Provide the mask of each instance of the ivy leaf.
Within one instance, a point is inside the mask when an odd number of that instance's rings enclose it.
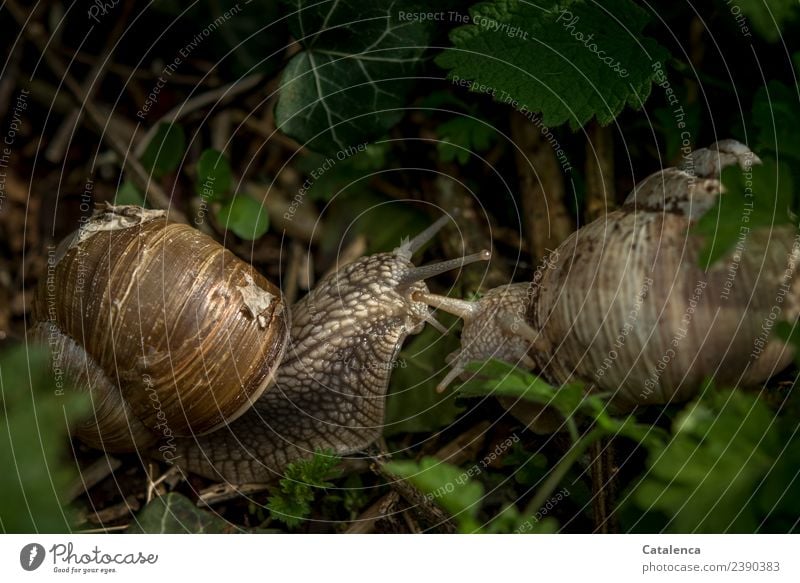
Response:
[[[377,137],[395,124],[403,115],[402,107],[433,31],[433,23],[407,19],[401,15],[425,9],[415,3],[405,3],[398,7],[396,0],[374,0],[368,3],[347,1],[287,0],[291,10],[298,11],[290,19],[290,31],[304,49],[290,60],[282,75],[279,101],[276,107],[276,120],[279,128],[293,138],[315,150],[331,154]]]
[[[483,496],[483,486],[471,478],[459,468],[431,457],[424,457],[419,462],[400,460],[387,463],[385,467],[389,472],[405,479],[424,493],[452,515],[458,524],[461,533],[475,533],[481,528],[477,518]]]
[[[482,152],[487,151],[497,136],[493,127],[485,122],[468,117],[458,117],[442,123],[438,128],[438,133],[441,140],[437,145],[439,157],[442,162],[450,162],[456,160],[463,165],[467,163],[472,152]]]
[[[221,534],[235,532],[237,528],[216,514],[199,508],[183,495],[172,492],[163,496],[155,498],[136,516],[136,520],[125,532],[131,534],[182,534],[186,533],[197,534],[207,533],[214,534]]]
[[[207,149],[201,155],[197,164],[197,176],[196,193],[204,200],[224,200],[226,195],[230,190],[233,182],[231,167],[226,157],[221,153],[212,149]]]
[[[151,173],[154,178],[159,178],[176,169],[183,158],[186,148],[186,141],[184,131],[180,125],[174,124],[161,123],[142,156],[140,161],[146,170]]]
[[[524,2],[520,0],[491,0],[470,8],[471,24],[455,29],[449,37],[454,46],[437,57],[437,64],[450,70],[449,75],[454,80],[473,80],[485,85],[496,100],[510,104],[526,115],[541,111],[543,124],[553,127],[568,122],[574,130],[595,117],[601,124],[609,124],[627,105],[638,109],[650,94],[657,64],[662,63],[670,54],[654,40],[642,35],[642,30],[650,19],[649,13],[629,0],[611,0],[601,3],[590,0],[547,1],[543,3]]]
[[[243,239],[248,240],[255,240],[265,234],[269,226],[268,213],[260,203],[247,195],[240,195],[234,197],[219,210],[216,216],[220,224]]]
[[[764,157],[762,165],[754,165],[748,173],[737,166],[731,166],[723,169],[721,176],[725,192],[718,197],[716,205],[707,211],[697,222],[693,228],[693,233],[706,236],[706,244],[700,255],[700,265],[706,267],[726,255],[736,243],[741,234],[760,227],[772,227],[782,224],[792,224],[792,219],[789,213],[793,202],[793,183],[792,174],[785,164],[779,164],[772,158]]]
[[[752,113],[754,125],[757,131],[757,148],[759,152],[769,151],[792,157],[800,161],[800,142],[793,128],[800,126],[800,112],[798,112],[798,95],[797,88],[791,88],[778,81],[770,81],[766,87],[759,87],[754,98]]]

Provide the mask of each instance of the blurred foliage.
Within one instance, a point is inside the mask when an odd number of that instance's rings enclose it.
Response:
[[[52,533],[69,532],[72,512],[69,508],[62,508],[63,496],[78,478],[74,461],[70,459],[67,436],[71,422],[88,411],[89,399],[67,386],[56,387],[56,378],[52,375],[48,351],[43,348],[17,346],[0,355],[0,461],[3,471],[0,475],[0,533]]]
[[[794,203],[793,180],[790,168],[787,164],[778,165],[774,159],[765,157],[762,164],[752,166],[751,170],[743,170],[736,166],[726,167],[722,173],[722,182],[726,193],[717,199],[716,205],[702,216],[694,226],[693,232],[706,236],[705,245],[699,259],[701,265],[706,268],[730,252],[740,237],[745,236],[753,229],[762,228],[769,229],[779,225],[797,223],[790,213]]]
[[[699,398],[684,409],[674,422],[671,439],[664,447],[650,449],[647,470],[631,494],[630,503],[634,504],[644,513],[660,513],[664,520],[663,528],[671,532],[741,532],[777,532],[798,531],[797,518],[800,514],[800,482],[796,479],[800,460],[800,439],[798,422],[785,417],[777,417],[757,396],[740,391],[717,391],[708,386]]]

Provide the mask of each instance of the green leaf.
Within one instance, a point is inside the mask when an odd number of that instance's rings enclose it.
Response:
[[[384,435],[389,436],[400,434],[420,432],[431,432],[451,424],[464,408],[455,404],[457,395],[453,392],[437,393],[436,385],[446,374],[445,357],[458,348],[458,341],[454,335],[442,336],[432,327],[428,326],[402,349],[391,377],[390,390],[386,405]]]
[[[738,390],[730,391],[705,390],[702,397],[688,406],[674,422],[672,439],[662,448],[651,448],[648,459],[649,470],[632,491],[632,500],[635,505],[648,512],[657,511],[668,517],[668,529],[673,532],[755,532],[769,520],[787,512],[789,506],[794,509],[800,490],[796,477],[799,439],[792,423],[786,426],[755,396]],[[778,490],[783,496],[774,495]]]
[[[399,121],[403,114],[402,108],[433,31],[433,23],[401,19],[400,15],[422,9],[412,2],[398,6],[395,0],[377,0],[367,3],[307,0],[288,0],[290,9],[298,12],[290,17],[290,30],[304,49],[290,60],[282,75],[279,100],[276,107],[276,121],[280,129],[308,147],[329,154],[363,143],[380,135]]]
[[[481,530],[477,517],[483,495],[483,486],[471,478],[459,468],[431,457],[426,457],[418,462],[410,461],[393,461],[384,465],[388,471],[407,480],[439,505],[450,513],[456,521],[462,533],[472,533]]]
[[[463,165],[467,164],[472,152],[486,152],[497,137],[497,133],[491,125],[480,120],[469,117],[458,117],[440,124],[438,128],[438,133],[441,140],[437,145],[440,161],[449,162],[456,160]]]
[[[762,165],[754,165],[750,172],[744,171],[737,166],[726,167],[722,172],[722,182],[726,192],[718,197],[716,205],[707,211],[697,222],[693,228],[692,233],[706,236],[706,243],[700,255],[700,266],[707,267],[727,254],[733,247],[739,238],[754,229],[793,223],[790,213],[794,197],[792,174],[785,164],[779,164],[772,158],[764,157]]]
[[[780,40],[782,30],[786,24],[797,19],[798,13],[798,3],[793,0],[737,0],[735,4],[728,5],[730,11],[732,6],[736,6],[744,13],[760,36],[771,43]],[[733,19],[735,14],[731,13]]]
[[[245,240],[255,240],[265,234],[269,226],[268,213],[260,203],[247,195],[238,195],[223,206],[217,213],[217,219],[225,228]]]
[[[207,149],[201,155],[197,164],[197,175],[196,192],[204,201],[219,200],[224,200],[226,195],[231,189],[233,180],[231,167],[226,157],[221,153],[212,149]]]
[[[483,396],[488,395],[528,400],[535,403],[555,407],[563,416],[572,416],[585,400],[583,384],[573,383],[558,387],[554,387],[541,378],[511,364],[500,360],[492,359],[484,362],[473,363],[467,366],[467,370],[474,374],[458,388],[459,392],[466,396]]]
[[[151,173],[154,178],[159,178],[176,169],[183,158],[186,148],[186,141],[184,131],[180,125],[174,124],[161,123],[142,156],[140,161],[146,170]]]
[[[798,95],[797,88],[791,88],[778,81],[770,81],[766,87],[760,86],[754,98],[752,113],[753,123],[757,131],[757,150],[761,153],[768,151],[800,160],[800,141],[794,128],[800,126],[800,111],[798,111]]]
[[[65,386],[63,377],[52,376],[48,350],[41,348],[18,346],[5,352],[0,359],[0,463],[0,476],[0,533],[59,533],[71,531],[71,511],[62,507],[59,497],[77,478],[75,463],[70,454],[68,436],[71,421],[85,414],[89,408],[88,398],[71,387]]]
[[[471,24],[455,29],[450,36],[453,46],[437,57],[437,63],[448,70],[453,82],[467,86],[470,80],[484,85],[482,92],[489,93],[499,102],[509,104],[529,117],[535,112],[541,112],[543,124],[551,127],[569,122],[574,130],[594,118],[607,125],[628,105],[638,110],[650,94],[657,69],[669,55],[654,39],[643,36],[642,31],[650,19],[649,13],[629,0],[610,0],[601,4],[590,0],[547,1],[543,3],[524,2],[520,0],[492,0],[470,8]]]
[[[238,530],[236,526],[228,522],[216,514],[199,508],[183,495],[172,492],[163,496],[155,498],[137,515],[135,520],[125,532],[131,534],[182,534],[186,533],[197,534],[221,534],[234,532]]]
[[[117,192],[114,202],[115,205],[125,205],[146,206],[146,198],[142,192],[129,180],[125,180]]]
[[[776,336],[795,348],[794,357],[795,362],[800,368],[800,326],[796,321],[794,324],[784,321],[778,321],[774,327],[774,332]]]
[[[328,481],[342,460],[331,451],[319,450],[314,453],[312,458],[297,461],[288,465],[277,487],[271,489],[271,495],[267,504],[267,508],[274,519],[282,521],[290,528],[294,528],[300,525],[311,513],[311,504],[314,500],[317,491],[330,487],[332,483]]]

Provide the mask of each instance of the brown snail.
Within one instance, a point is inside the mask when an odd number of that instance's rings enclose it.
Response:
[[[610,394],[615,409],[689,399],[707,376],[730,384],[751,385],[764,381],[790,363],[792,351],[769,334],[767,323],[799,316],[796,267],[800,252],[791,226],[749,233],[747,244],[722,263],[701,269],[697,258],[704,240],[689,230],[722,192],[719,174],[723,167],[737,163],[745,170],[759,159],[740,143],[725,140],[694,153],[684,168],[666,168],[638,184],[620,209],[576,231],[548,257],[531,282],[500,286],[473,303],[430,293],[423,280],[467,263],[488,259],[488,251],[420,268],[410,258],[444,223],[445,217],[393,251],[361,258],[326,277],[288,312],[279,290],[214,241],[189,227],[168,222],[163,213],[131,207],[107,207],[61,246],[33,305],[37,334],[55,345],[67,371],[93,396],[95,416],[77,431],[88,443],[110,450],[154,450],[191,471],[237,483],[273,480],[288,463],[323,447],[343,455],[363,449],[380,435],[389,376],[403,340],[433,320],[429,305],[463,317],[462,345],[441,388],[462,374],[468,361],[497,357],[534,370],[556,385],[576,379]],[[535,424],[540,410],[520,412]]]
[[[60,246],[34,301],[35,334],[52,345],[57,365],[93,398],[93,417],[77,429],[77,435],[90,444],[109,451],[147,450],[197,473],[238,483],[273,480],[287,463],[324,448],[343,455],[363,449],[377,438],[382,428],[385,396],[393,363],[406,336],[417,333],[430,318],[428,305],[411,299],[414,293],[428,291],[423,280],[474,261],[488,260],[488,251],[419,268],[411,263],[412,254],[427,242],[445,222],[445,217],[393,251],[361,258],[325,278],[289,311],[278,289],[211,238],[186,225],[169,222],[163,212],[131,207],[107,206]]]
[[[611,404],[620,412],[641,405],[677,402],[694,397],[706,377],[730,386],[758,385],[790,364],[793,350],[770,333],[777,320],[794,321],[800,313],[800,279],[796,275],[800,250],[794,226],[784,225],[766,229],[742,229],[747,239],[724,260],[703,269],[698,257],[705,241],[690,228],[724,194],[720,180],[721,168],[737,164],[746,172],[761,161],[743,144],[727,139],[694,152],[681,168],[667,168],[648,177],[635,187],[622,207],[572,233],[543,263],[531,283],[496,288],[474,303],[420,292],[414,298],[463,318],[462,347],[452,358],[452,368],[441,388],[462,374],[468,362],[495,357],[535,370],[556,386],[576,379],[611,396]],[[531,407],[522,417],[535,420],[540,411]],[[543,416],[544,427],[552,424]]]

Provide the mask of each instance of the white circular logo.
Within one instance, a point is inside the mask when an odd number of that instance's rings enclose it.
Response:
[[[45,550],[43,546],[37,543],[30,543],[23,547],[20,553],[20,563],[23,569],[27,571],[32,571],[41,566],[45,558]]]

